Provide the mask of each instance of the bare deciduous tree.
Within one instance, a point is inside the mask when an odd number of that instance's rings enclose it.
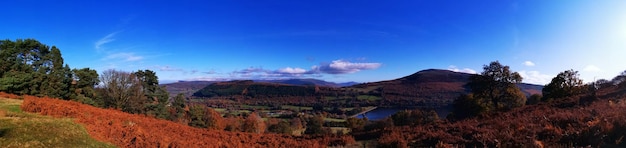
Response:
[[[136,76],[128,72],[113,70],[105,70],[99,78],[101,83],[100,87],[103,89],[101,96],[102,96],[107,107],[113,107],[117,109],[121,109],[128,112],[135,113],[139,113],[142,111],[142,107],[145,100],[144,94],[143,94],[141,82],[136,78]]]

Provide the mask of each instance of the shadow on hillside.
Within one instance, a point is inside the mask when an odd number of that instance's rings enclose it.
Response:
[[[7,133],[11,130],[8,128],[4,128],[0,129],[0,137],[4,137],[6,133]]]

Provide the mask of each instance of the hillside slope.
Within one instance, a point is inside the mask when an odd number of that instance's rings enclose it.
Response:
[[[173,83],[163,84],[160,86],[164,86],[169,93],[171,97],[173,97],[181,93],[185,95],[186,96],[190,96],[194,93],[203,88],[211,84],[216,83],[218,82],[216,81],[179,81]]]
[[[327,137],[320,138],[310,137],[297,137],[285,135],[273,134],[259,134],[210,130],[203,128],[196,128],[176,123],[169,121],[156,119],[141,115],[134,115],[115,110],[111,110],[103,109],[70,101],[46,98],[40,98],[29,96],[25,96],[24,102],[21,107],[25,111],[38,113],[58,117],[67,117],[76,118],[76,122],[84,124],[89,133],[95,138],[103,141],[107,141],[121,147],[323,147],[342,139]]]
[[[388,128],[384,130],[378,141],[384,147],[432,147],[436,145],[443,145],[450,144],[456,147],[583,147],[626,147],[626,141],[622,138],[626,137],[626,90],[613,87],[599,90],[597,100],[587,94],[566,98],[550,103],[544,103],[516,108],[508,112],[497,113],[455,122],[441,122],[430,124],[414,126],[403,126]]]
[[[98,141],[91,137],[83,126],[74,122],[74,119],[68,118],[56,118],[29,113],[23,112],[20,108],[23,101],[16,99],[10,99],[3,95],[4,96],[0,96],[0,147],[85,147],[114,147],[113,145]]]

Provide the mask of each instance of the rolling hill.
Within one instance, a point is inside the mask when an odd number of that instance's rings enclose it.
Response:
[[[216,81],[179,81],[173,83],[163,84],[160,86],[165,86],[171,97],[173,97],[180,93],[184,94],[186,96],[190,96],[194,93],[203,88],[209,85],[218,82]]]
[[[251,98],[282,104],[289,98],[312,103],[317,102],[339,104],[358,103],[372,105],[395,106],[416,106],[437,107],[446,106],[451,103],[460,95],[471,91],[464,86],[472,74],[462,73],[445,70],[429,69],[414,73],[414,74],[393,80],[359,84],[341,88],[317,85],[323,83],[318,80],[311,79],[297,80],[282,80],[258,82],[252,81],[237,81],[214,83],[207,86],[194,93],[193,97],[206,98],[212,98],[216,97],[225,98],[231,98],[235,97],[252,99]],[[530,84],[519,84],[519,86],[526,95],[540,93],[543,86]],[[363,98],[374,98],[372,99],[361,99]],[[346,100],[355,100],[353,101],[344,101]],[[287,101],[290,102],[298,102],[296,101]]]
[[[171,97],[173,97],[180,93],[184,94],[186,96],[191,96],[198,91],[207,86],[211,84],[221,82],[226,82],[224,81],[180,81],[172,83],[164,84],[160,86],[165,86]],[[356,82],[349,82],[339,83],[331,82],[315,79],[286,79],[284,80],[252,80],[255,82],[270,83],[290,85],[309,86],[333,87],[337,88],[338,87],[346,87],[355,85],[360,83]]]
[[[420,71],[408,76],[393,80],[367,83],[351,86],[353,88],[357,88],[368,91],[372,91],[380,93],[385,100],[394,102],[382,102],[387,103],[395,104],[395,102],[414,103],[416,99],[418,100],[422,100],[422,103],[430,104],[432,103],[437,104],[442,103],[447,104],[451,103],[460,95],[471,91],[463,85],[469,83],[469,78],[472,74],[449,71],[449,70],[428,69]],[[544,86],[531,84],[522,83],[517,86],[528,96],[535,94],[540,94],[543,87]]]

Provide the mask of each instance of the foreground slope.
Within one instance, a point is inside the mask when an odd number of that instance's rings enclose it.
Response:
[[[114,147],[113,145],[97,141],[91,137],[83,126],[76,123],[70,118],[54,118],[30,113],[22,112],[20,106],[23,100],[5,98],[0,96],[0,147],[83,147]]]
[[[291,147],[325,147],[330,144],[336,143],[341,138],[318,138],[296,137],[284,135],[270,134],[258,134],[209,130],[200,128],[195,128],[172,122],[139,115],[128,114],[120,111],[103,109],[70,101],[54,99],[25,96],[24,102],[21,107],[25,111],[34,112],[46,115],[51,115],[57,117],[69,117],[78,119],[76,121],[85,125],[89,133],[95,138],[104,141],[110,142],[121,147]]]
[[[536,105],[529,105],[506,112],[486,115],[479,117],[453,122],[440,122],[432,124],[413,126],[401,126],[384,129],[383,133],[378,141],[381,146],[398,147],[408,146],[413,147],[424,147],[448,144],[467,147],[584,147],[626,147],[626,97],[626,90],[611,87],[598,90],[597,98],[587,94],[562,99],[555,102]]]

